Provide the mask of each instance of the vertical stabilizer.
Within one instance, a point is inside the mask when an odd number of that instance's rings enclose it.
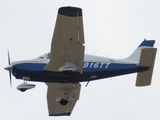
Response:
[[[126,60],[139,63],[141,52],[142,49],[147,48],[152,48],[154,46],[155,40],[144,40],[138,47],[129,57],[124,60]]]

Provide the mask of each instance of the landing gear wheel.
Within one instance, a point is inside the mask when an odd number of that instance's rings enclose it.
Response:
[[[62,105],[67,105],[67,104],[69,101],[62,99],[59,103]]]

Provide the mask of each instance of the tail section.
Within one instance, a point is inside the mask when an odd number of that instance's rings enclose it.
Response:
[[[149,67],[149,70],[141,72],[138,72],[137,76],[136,85],[137,86],[143,86],[150,85],[151,83],[152,76],[154,65],[156,54],[157,48],[153,48],[155,41],[156,40],[144,40],[132,54],[127,58],[125,60],[136,63],[139,65],[137,66],[145,67]]]
[[[124,59],[132,62],[136,62],[139,63],[141,52],[142,49],[147,48],[153,48],[155,41],[156,40],[144,40],[132,54],[128,57],[129,58]]]

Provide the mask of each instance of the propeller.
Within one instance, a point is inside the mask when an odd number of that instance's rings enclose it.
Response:
[[[12,81],[11,72],[11,68],[10,63],[11,65],[10,61],[10,57],[9,50],[8,51],[8,65],[9,65],[8,69],[6,68],[9,72],[10,82],[10,86],[12,86]]]
[[[11,70],[13,69],[10,69],[9,72],[10,84],[11,87],[12,85],[12,81]],[[9,53],[9,49],[8,51],[8,65],[11,65],[10,57]]]

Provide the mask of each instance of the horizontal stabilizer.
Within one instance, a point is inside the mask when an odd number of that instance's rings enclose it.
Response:
[[[143,86],[150,85],[151,83],[152,76],[154,65],[155,59],[157,48],[143,48],[141,52],[140,60],[139,62],[139,66],[145,67],[149,67],[149,70],[143,72],[139,72],[137,75],[136,86]]]

